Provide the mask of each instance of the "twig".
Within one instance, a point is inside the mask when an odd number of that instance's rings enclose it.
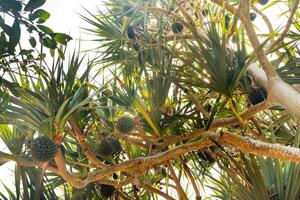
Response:
[[[136,138],[132,137],[129,135],[124,134],[117,131],[115,131],[115,136],[120,139],[123,140],[124,140],[129,143],[132,144],[133,144],[147,150],[148,148],[146,144],[143,144],[143,140],[140,138]]]
[[[171,174],[172,179],[176,185],[176,189],[177,193],[180,198],[180,199],[184,200],[188,200],[188,199],[184,191],[181,186],[179,179],[178,179],[174,170],[171,162],[169,161],[168,160],[167,165],[169,170]]]
[[[178,136],[171,136],[162,138],[162,142],[161,143],[157,143],[156,145],[158,149],[162,149],[171,144],[173,144],[177,143],[181,141],[187,140],[198,137],[205,133],[205,129],[204,128],[202,129],[198,129],[191,132],[188,132]],[[251,118],[254,114],[270,107],[271,105],[270,103],[265,101],[265,102],[256,105],[250,108],[246,111],[242,113],[241,114],[241,118],[244,120]],[[231,117],[229,118],[223,118],[214,120],[211,125],[210,130],[214,130],[220,127],[225,126],[230,126],[235,125],[239,123],[237,118],[235,117]]]
[[[185,162],[182,158],[181,156],[180,158],[181,162],[185,170],[185,172],[189,178],[192,184],[194,191],[195,191],[196,199],[201,199],[201,197],[200,192],[198,188],[195,180],[189,168]]]
[[[167,194],[158,189],[155,188],[148,184],[141,184],[141,185],[144,189],[148,190],[153,193],[155,193],[161,196],[162,197],[163,197],[168,200],[176,200]]]
[[[210,115],[209,114],[198,101],[193,95],[190,91],[185,88],[179,83],[176,82],[175,85],[176,85],[186,93],[188,98],[194,103],[199,111],[200,112],[202,113],[204,118],[207,119],[208,119]]]
[[[262,17],[266,24],[269,30],[269,33],[271,37],[270,38],[271,45],[274,41],[274,37],[273,34],[274,30],[272,25],[268,17],[262,12],[254,6],[252,6],[252,9]]]

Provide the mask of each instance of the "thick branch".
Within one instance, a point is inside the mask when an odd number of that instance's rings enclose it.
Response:
[[[267,76],[269,81],[275,80],[279,79],[278,75],[266,56],[265,52],[262,46],[259,41],[255,31],[252,23],[249,17],[249,1],[247,0],[242,0],[240,4],[241,6],[241,13],[243,13],[244,14],[239,16],[241,20],[244,25],[247,35],[256,53],[257,58],[262,67],[266,73]]]
[[[264,156],[277,159],[289,161],[300,162],[300,149],[298,148],[291,147],[278,144],[272,144],[253,139],[237,135],[230,133],[223,132],[220,136],[219,143],[228,146],[228,145],[233,146],[245,153],[249,153],[260,156]]]
[[[62,155],[59,149],[55,159],[56,163],[59,169],[58,174],[72,185],[77,188],[83,188],[88,184],[94,182],[100,181],[104,179],[114,173],[118,171],[127,172],[135,172],[142,173],[151,168],[157,165],[160,165],[172,159],[183,155],[191,151],[195,151],[207,147],[214,145],[214,143],[208,138],[210,137],[214,137],[215,141],[223,145],[228,146],[233,146],[239,149],[245,153],[251,153],[260,156],[265,156],[277,159],[296,162],[300,163],[300,149],[292,147],[284,146],[277,144],[272,144],[249,138],[232,134],[225,132],[219,135],[212,133],[208,134],[208,137],[204,139],[178,146],[164,152],[151,156],[138,158],[121,163],[114,166],[109,166],[105,167],[98,171],[90,173],[87,178],[83,179],[67,172],[64,164]],[[9,160],[13,160],[17,162],[15,157],[10,157],[6,156]],[[18,161],[19,165],[28,161]]]
[[[297,85],[293,87],[282,81],[278,81],[274,82],[270,85],[268,85],[267,78],[265,72],[260,68],[259,68],[253,64],[248,67],[247,71],[248,73],[258,85],[262,86],[268,90],[268,98],[272,103],[273,104],[285,107],[289,112],[294,114],[295,116],[299,118],[300,116],[300,96],[298,92],[294,89],[299,89]]]

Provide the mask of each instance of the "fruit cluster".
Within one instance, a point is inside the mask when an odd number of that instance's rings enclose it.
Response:
[[[52,140],[45,136],[40,136],[33,140],[32,141],[30,144],[30,152],[33,159],[37,161],[44,162],[48,161],[54,157],[57,151],[56,145],[55,144]]]

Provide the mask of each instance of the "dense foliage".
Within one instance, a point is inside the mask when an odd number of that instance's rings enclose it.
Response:
[[[44,24],[51,14],[42,8],[46,0],[0,0],[0,137],[6,147],[6,152],[0,151],[0,165],[14,160],[15,188],[10,188],[2,183],[6,191],[0,191],[0,199],[158,199],[184,199],[297,200],[300,196],[300,186],[297,181],[300,174],[300,133],[298,125],[299,109],[298,87],[300,83],[299,16],[299,1],[223,1],[219,0],[207,1],[151,0],[143,1],[109,0],[97,11],[82,11],[81,16],[85,23],[85,32],[93,36],[96,48],[82,54],[80,50],[69,53],[67,46],[73,38],[69,35],[56,32]],[[265,10],[278,6],[285,7],[280,14],[287,22],[283,27],[273,27],[273,16],[265,16]],[[258,19],[267,24],[269,33],[261,35],[254,25]],[[86,59],[87,53],[97,54],[92,61]]]

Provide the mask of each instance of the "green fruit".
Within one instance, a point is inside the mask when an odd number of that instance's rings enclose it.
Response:
[[[258,4],[265,5],[268,3],[268,0],[259,0],[258,2],[260,3]]]
[[[230,24],[231,19],[230,16],[226,15],[225,18],[225,28],[228,29]]]
[[[172,24],[172,29],[173,33],[178,34],[182,32],[184,28],[185,27],[181,24],[182,23],[176,22]]]
[[[253,21],[255,20],[257,15],[255,14],[257,13],[250,13],[250,20]]]
[[[121,144],[118,139],[113,139],[109,141],[113,147],[113,154],[118,154],[122,151],[122,147]]]
[[[100,192],[102,196],[107,198],[112,197],[115,191],[115,187],[110,185],[101,184],[100,187]]]
[[[44,162],[48,161],[54,157],[57,151],[55,143],[47,137],[43,136],[40,136],[32,141],[30,145],[30,152],[34,160]]]
[[[127,25],[127,30],[126,28],[128,38],[131,39],[135,39],[136,37],[135,30],[134,32],[134,27],[129,25],[128,27]]]
[[[96,151],[98,156],[103,157],[101,158],[106,158],[112,155],[113,155],[114,151],[114,146],[108,141],[102,141],[98,147]]]
[[[115,128],[119,131],[123,133],[129,133],[134,129],[135,125],[135,124],[132,118],[128,116],[122,116],[122,117],[118,119],[115,125]]]
[[[251,87],[249,91],[249,99],[252,105],[255,105],[262,102],[267,99],[267,91],[263,89],[265,88],[259,87],[257,88]]]

